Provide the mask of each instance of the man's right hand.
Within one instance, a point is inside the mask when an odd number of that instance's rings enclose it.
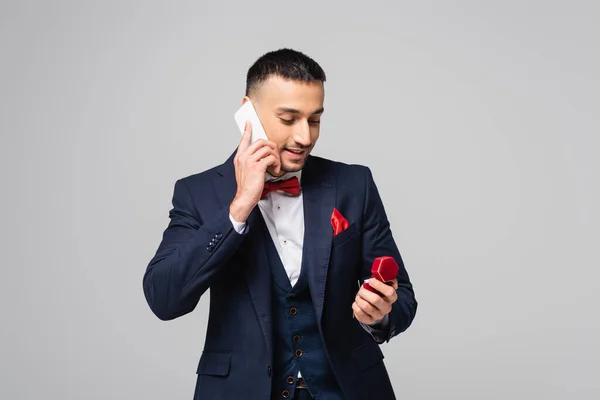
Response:
[[[234,158],[234,163],[237,186],[237,192],[230,206],[230,212],[235,221],[241,222],[245,222],[252,210],[258,203],[261,197],[264,187],[266,169],[272,165],[275,174],[279,174],[281,166],[279,151],[275,142],[260,139],[250,145],[252,129],[251,123],[248,121],[245,126],[245,130]]]

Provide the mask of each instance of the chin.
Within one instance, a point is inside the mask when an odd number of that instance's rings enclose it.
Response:
[[[282,163],[282,167],[281,169],[286,172],[295,172],[299,171],[303,168],[305,164],[305,160],[304,160],[300,162],[286,162]]]

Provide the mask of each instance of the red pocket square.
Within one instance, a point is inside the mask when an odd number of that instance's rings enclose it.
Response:
[[[335,236],[347,229],[349,227],[349,223],[348,222],[340,212],[335,208],[334,209],[330,219],[333,229],[333,236]]]

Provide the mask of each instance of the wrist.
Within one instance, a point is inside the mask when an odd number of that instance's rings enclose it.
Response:
[[[235,221],[241,223],[245,223],[248,217],[255,205],[251,202],[241,197],[236,196],[230,205],[229,210],[231,215]]]

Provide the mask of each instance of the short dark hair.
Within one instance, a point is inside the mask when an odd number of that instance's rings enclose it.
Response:
[[[246,96],[256,90],[257,86],[265,81],[271,76],[278,76],[287,79],[306,82],[320,81],[325,83],[326,77],[324,72],[317,62],[301,52],[291,49],[285,48],[266,53],[259,58],[248,70],[246,82]]]

